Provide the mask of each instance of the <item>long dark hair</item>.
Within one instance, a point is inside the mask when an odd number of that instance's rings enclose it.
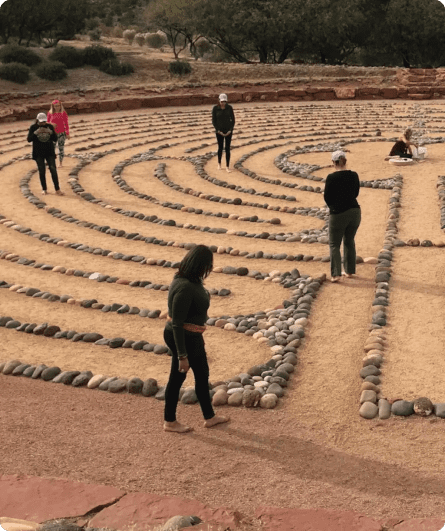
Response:
[[[180,264],[178,272],[175,274],[175,278],[185,278],[194,283],[202,283],[205,278],[210,274],[213,268],[213,254],[209,247],[202,245],[198,245],[190,250],[182,260]]]

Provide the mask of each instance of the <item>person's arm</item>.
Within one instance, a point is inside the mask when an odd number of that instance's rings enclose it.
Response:
[[[30,126],[28,133],[27,141],[30,142],[32,142],[34,139],[34,132],[36,129],[36,128],[34,124]]]
[[[354,192],[355,198],[357,198],[359,194],[360,190],[360,182],[358,174],[355,172],[354,171],[355,176],[354,183]]]
[[[183,326],[186,320],[193,298],[193,285],[188,286],[183,286],[175,294],[172,300],[172,306],[171,313],[173,332],[175,343],[179,358],[187,356],[187,353],[185,345],[185,335]]]
[[[217,106],[214,106],[212,112],[212,121],[213,127],[214,127],[216,132],[218,132],[217,129],[217,120],[216,116],[217,110]]]
[[[329,206],[332,202],[332,179],[331,175],[328,175],[326,179],[324,191],[324,197],[325,203]]]
[[[233,108],[231,105],[230,107],[232,122],[232,127],[231,131],[232,133],[235,125],[235,117],[234,113]]]

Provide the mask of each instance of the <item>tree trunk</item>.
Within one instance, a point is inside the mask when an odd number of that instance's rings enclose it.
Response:
[[[267,63],[268,53],[267,55],[267,50],[263,47],[260,48],[256,50],[259,52],[259,57],[260,63]]]

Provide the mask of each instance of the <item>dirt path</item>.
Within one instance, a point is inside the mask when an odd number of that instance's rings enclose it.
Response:
[[[215,431],[204,430],[198,406],[179,406],[180,419],[195,426],[195,432],[183,438],[160,431],[163,403],[155,399],[104,393],[0,375],[2,472],[61,477],[198,499],[212,505],[227,505],[249,514],[259,505],[355,510],[370,516],[421,517],[445,515],[445,459],[442,450],[445,427],[443,419],[416,417],[366,421],[358,415],[361,381],[359,375],[375,297],[374,264],[358,264],[357,277],[323,285],[313,305],[304,341],[299,349],[297,371],[276,410],[226,408],[233,422]],[[221,234],[145,222],[79,198],[68,186],[69,173],[79,161],[68,157],[60,174],[66,197],[46,196],[44,202],[76,218],[172,242],[164,246],[115,237],[53,217],[46,210],[33,207],[20,192],[19,182],[35,164],[21,159],[1,169],[0,214],[26,227],[74,242],[158,260],[180,260],[184,253],[177,242],[199,242],[243,251],[311,255],[315,260],[289,261],[215,253],[215,267],[230,265],[266,272],[297,270],[313,277],[329,273],[329,264],[320,261],[328,252],[327,244],[270,240],[234,235],[234,231],[284,233],[323,229],[325,222],[317,217],[280,211],[284,207],[323,208],[323,195],[254,180],[241,173],[218,172],[214,157],[204,167],[208,175],[245,188],[297,197],[294,203],[219,187],[200,177],[186,157],[215,151],[206,107],[72,117],[73,140],[66,147],[69,156],[118,150],[84,167],[77,176],[83,188],[109,205],[191,225],[228,228],[229,233]],[[444,153],[442,144],[428,146],[429,159],[411,168],[394,167],[383,160],[392,145],[384,140],[398,136],[403,128],[418,119],[420,107],[409,102],[383,102],[259,105],[234,107],[242,119],[234,138],[232,162],[247,154],[244,167],[264,177],[307,186],[324,184],[281,173],[274,164],[274,158],[296,146],[326,146],[289,158],[292,162],[322,166],[314,175],[324,177],[331,171],[329,147],[344,137],[361,141],[346,145],[349,167],[359,173],[361,180],[389,179],[399,172],[403,175],[399,239],[444,240],[435,185]],[[445,402],[443,347],[445,336],[443,248],[436,247],[403,247],[395,249],[381,396],[410,400],[423,395],[437,402]],[[34,336],[0,328],[1,360],[15,358],[108,375],[154,377],[165,384],[169,368],[169,357]],[[107,313],[33,298],[8,290],[0,291],[0,315],[10,315],[24,322],[51,322],[65,328],[96,331],[108,336],[162,341],[163,320]],[[112,259],[46,243],[0,224],[0,248],[37,261],[135,280],[170,283],[172,269]],[[122,302],[142,308],[166,309],[166,292],[98,282],[0,261],[0,280],[104,302]],[[290,292],[275,283],[213,272],[206,286],[231,289],[230,297],[212,297],[211,316],[250,314],[279,306]],[[229,378],[270,357],[269,348],[242,334],[210,327],[206,335],[212,381]],[[390,190],[362,187],[359,198],[363,220],[355,241],[361,258],[376,257],[384,245]],[[28,124],[0,125],[0,165],[29,152],[23,140]],[[159,145],[158,159],[126,166],[121,176],[138,192],[159,198],[159,205],[125,193],[112,180],[111,173],[116,164]],[[243,221],[162,207],[164,201],[236,216],[280,217],[281,225]],[[433,135],[441,136],[444,107],[440,102],[420,104]],[[199,197],[172,191],[152,175],[159,162],[165,162],[167,176],[176,183],[203,192]],[[269,204],[271,209],[209,201],[211,195]],[[144,132],[144,145],[136,146],[130,137],[135,125]],[[40,197],[37,175],[31,177],[31,192]],[[377,123],[383,137],[374,136]],[[275,148],[252,153],[275,143]],[[181,133],[191,123],[190,134]],[[119,129],[120,138],[111,137]]]

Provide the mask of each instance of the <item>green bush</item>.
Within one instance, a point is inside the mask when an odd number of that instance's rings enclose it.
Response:
[[[0,66],[0,79],[11,81],[17,83],[24,84],[29,80],[30,74],[30,70],[27,66],[20,63],[11,63]]]
[[[91,41],[100,41],[102,34],[102,32],[100,28],[95,28],[95,29],[88,31],[88,35]]]
[[[84,64],[98,67],[105,61],[113,59],[116,59],[116,55],[114,51],[110,48],[105,47],[100,45],[92,45],[84,48],[83,52]]]
[[[152,33],[150,34],[146,34],[145,37],[145,44],[149,47],[155,49],[159,49],[167,43],[167,39],[163,36],[157,33]]]
[[[168,69],[170,73],[174,75],[181,76],[189,74],[192,72],[192,68],[190,64],[186,61],[176,60],[177,61],[170,62],[168,66]]]
[[[52,61],[56,61],[60,62],[64,64],[66,68],[77,68],[83,66],[84,62],[84,57],[82,52],[75,48],[71,46],[59,46],[50,54],[49,59]]]
[[[43,79],[51,81],[58,81],[63,79],[67,77],[67,73],[64,64],[60,62],[56,61],[49,61],[43,63],[36,68],[36,72],[37,76]]]
[[[110,60],[103,61],[99,67],[102,72],[115,76],[128,75],[134,72],[134,66],[127,62],[121,62],[116,59],[108,59]]]
[[[23,47],[15,45],[6,45],[0,49],[0,58],[3,63],[20,63],[24,64],[28,66],[32,66],[40,63],[42,59],[37,53],[28,48]]]

